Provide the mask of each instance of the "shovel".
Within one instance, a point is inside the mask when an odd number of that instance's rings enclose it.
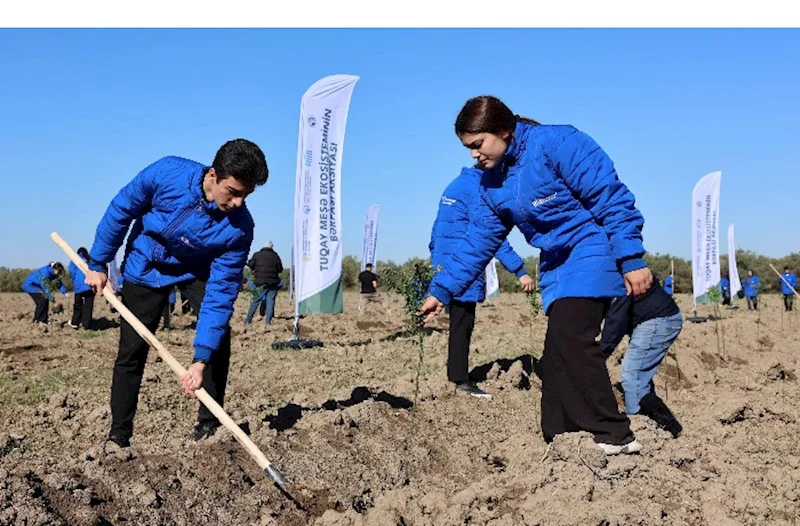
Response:
[[[222,424],[227,428],[284,495],[294,502],[301,510],[306,508],[292,495],[287,486],[288,482],[281,472],[272,464],[247,435],[233,420],[219,404],[201,387],[194,392],[196,396]],[[103,294],[106,299],[136,331],[142,338],[155,348],[161,358],[180,379],[188,372],[158,340],[115,295],[108,286],[103,289]],[[89,270],[86,263],[56,231],[49,236],[85,274]]]

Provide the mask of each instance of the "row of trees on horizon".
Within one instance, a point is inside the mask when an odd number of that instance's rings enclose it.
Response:
[[[748,270],[752,270],[760,277],[762,293],[779,292],[778,277],[770,267],[770,263],[780,271],[786,266],[795,271],[800,269],[800,253],[792,253],[781,258],[771,258],[746,250],[739,250],[735,253],[740,277],[743,281]],[[648,266],[662,283],[665,277],[669,274],[672,262],[675,270],[675,293],[688,293],[692,291],[691,268],[691,260],[655,253],[644,256]],[[23,281],[34,269],[0,267],[0,292],[21,292]],[[342,259],[342,276],[343,286],[348,290],[355,290],[359,287],[358,276],[360,272],[360,262],[356,257],[349,255]],[[391,260],[385,261],[379,260],[376,265],[379,279],[382,271],[389,269],[404,271],[412,269],[415,263],[429,261],[428,258],[413,257],[400,265]],[[498,263],[498,277],[501,292],[520,292],[518,280]],[[524,259],[526,269],[529,275],[536,276],[536,269],[538,265],[538,258],[530,256]],[[728,274],[728,257],[724,254],[721,258],[721,269],[723,276]],[[287,267],[281,275],[284,284],[288,287],[289,281],[289,271]],[[72,290],[72,282],[68,272],[63,281],[68,290]],[[248,268],[245,276],[249,277]]]

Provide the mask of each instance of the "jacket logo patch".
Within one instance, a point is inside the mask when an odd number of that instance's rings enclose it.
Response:
[[[450,206],[456,203],[457,201],[458,200],[454,199],[444,196],[442,196],[441,200],[441,204],[447,205]]]
[[[552,194],[542,198],[538,198],[532,201],[533,207],[537,207],[550,201],[556,198],[557,196],[557,191]]]

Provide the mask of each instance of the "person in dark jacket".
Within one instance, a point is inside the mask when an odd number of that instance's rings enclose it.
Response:
[[[253,279],[257,292],[253,294],[253,299],[245,319],[245,325],[249,325],[261,302],[265,302],[266,306],[264,315],[266,325],[270,325],[274,314],[276,296],[281,282],[280,274],[283,270],[282,262],[278,254],[274,251],[272,241],[267,241],[262,249],[255,253],[246,265],[253,271]]]
[[[469,231],[430,282],[429,295],[420,311],[426,323],[469,287],[484,269],[515,225],[532,245],[541,249],[540,272],[541,299],[549,320],[542,369],[542,432],[547,443],[560,433],[583,430],[592,433],[599,448],[607,455],[638,453],[642,447],[631,431],[628,417],[619,412],[597,338],[610,299],[631,292],[637,296],[646,292],[654,280],[643,259],[645,252],[642,240],[643,217],[636,208],[633,194],[619,180],[611,160],[593,139],[571,126],[547,126],[515,115],[502,101],[488,95],[468,100],[456,119],[455,132],[482,170],[481,197],[470,217]]]
[[[627,415],[643,414],[653,419],[657,424],[677,437],[681,431],[681,426],[656,394],[652,380],[671,346],[681,331],[683,318],[675,301],[655,282],[647,292],[635,298],[629,295],[613,299],[605,319],[600,345],[601,350],[605,356],[610,356],[626,334],[630,336],[629,346],[622,360],[622,385],[624,392],[625,406]]]
[[[59,262],[50,262],[49,264],[34,271],[26,277],[23,283],[23,291],[29,294],[33,300],[35,305],[35,309],[33,321],[46,329],[49,319],[49,301],[54,300],[53,291],[57,288],[63,295],[67,296],[67,289],[61,281],[64,271],[63,265]]]
[[[796,292],[798,280],[795,274],[794,274],[787,265],[784,270],[779,279],[779,284],[784,300],[785,311],[793,311],[794,295],[795,290]]]
[[[92,317],[95,294],[89,286],[85,282],[85,276],[75,263],[70,262],[69,271],[73,284],[74,302],[73,311],[73,315],[70,323],[70,327],[76,330],[82,325],[85,330],[92,330]],[[82,259],[88,263],[90,259],[88,251],[85,247],[80,247],[76,252]]]
[[[473,168],[464,168],[459,176],[454,179],[446,188],[439,201],[439,209],[433,225],[429,247],[433,269],[446,262],[467,232],[469,226],[470,212],[476,208],[474,201],[480,200],[480,185],[481,171]],[[463,294],[452,299],[450,305],[447,372],[449,381],[455,384],[456,389],[476,397],[489,398],[492,396],[470,380],[468,373],[469,349],[475,321],[476,303],[484,302],[486,289],[485,273],[481,273]],[[505,239],[496,253],[496,257],[505,268],[519,279],[523,288],[533,284],[532,278],[527,275],[522,258],[513,249]]]
[[[106,269],[128,233],[122,268],[124,278],[123,301],[130,311],[153,333],[157,329],[164,307],[175,284],[188,297],[198,315],[194,344],[194,357],[181,381],[182,389],[194,399],[196,389],[203,387],[219,404],[223,405],[230,359],[230,321],[253,237],[254,222],[244,202],[247,196],[268,179],[268,169],[264,154],[258,146],[244,138],[226,142],[218,151],[211,166],[176,157],[165,157],[145,168],[113,198],[96,231],[86,282],[97,292],[107,285]],[[129,447],[141,382],[149,346],[123,318],[121,322],[119,350],[112,381],[110,441],[122,447]],[[221,424],[205,406],[201,404],[194,439],[200,440],[214,433]]]

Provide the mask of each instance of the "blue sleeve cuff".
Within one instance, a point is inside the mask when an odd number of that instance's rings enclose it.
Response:
[[[195,350],[193,358],[206,360],[210,359],[213,353],[213,349],[203,346],[195,346]]]
[[[517,278],[521,278],[521,277],[526,275],[527,273],[526,268],[525,270],[524,266],[517,271],[515,275]]]
[[[107,269],[106,264],[97,262],[96,263],[93,259],[88,265],[89,269],[93,271],[107,273]]]
[[[437,299],[446,305],[449,305],[452,300],[452,294],[446,289],[438,285],[431,283],[429,290],[429,294]]]
[[[623,275],[624,274],[647,267],[643,258],[632,258],[621,261],[621,267]]]

